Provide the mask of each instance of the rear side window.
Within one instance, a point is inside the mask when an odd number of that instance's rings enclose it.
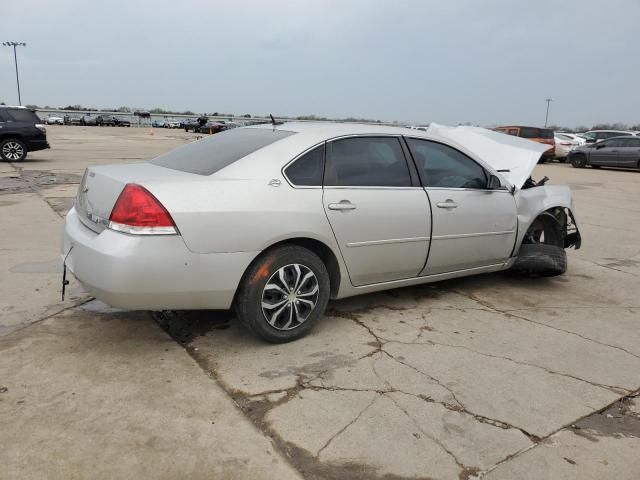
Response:
[[[484,169],[473,160],[462,153],[446,145],[431,141],[408,138],[408,142],[424,183],[425,187],[448,188],[467,188],[482,189],[486,188],[487,180]]]
[[[317,147],[298,158],[296,161],[286,168],[285,174],[291,183],[297,186],[322,186],[324,165],[324,157],[325,145]]]
[[[411,187],[411,180],[408,166],[399,139],[394,137],[353,137],[334,141],[327,144],[326,151],[325,185],[330,186],[393,187]]]
[[[293,135],[295,132],[262,128],[237,128],[216,134],[206,139],[190,143],[158,157],[150,162],[153,164],[185,172],[203,175],[210,175],[222,169],[240,159],[258,150],[289,136]]]
[[[3,117],[7,117],[7,121],[19,122],[35,124],[42,122],[37,115],[33,112],[27,109],[3,109]]]

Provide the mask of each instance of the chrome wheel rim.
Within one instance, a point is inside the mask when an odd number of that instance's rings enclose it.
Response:
[[[312,270],[302,264],[289,264],[278,269],[268,280],[263,290],[261,302],[262,312],[269,325],[278,330],[285,331],[297,328],[307,320],[317,305],[319,294],[319,285],[316,277]]]
[[[22,157],[24,153],[24,149],[19,143],[10,141],[4,144],[2,148],[2,153],[4,157],[10,160],[18,160]]]

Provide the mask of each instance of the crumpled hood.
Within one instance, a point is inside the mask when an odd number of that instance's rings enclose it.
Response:
[[[452,127],[431,123],[427,131],[428,134],[441,137],[456,143],[463,147],[493,168],[505,179],[519,190],[535,167],[542,153],[549,149],[549,145],[541,144],[533,141],[478,127],[466,126]]]

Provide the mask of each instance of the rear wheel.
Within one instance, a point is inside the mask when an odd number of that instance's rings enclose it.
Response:
[[[573,155],[571,158],[571,165],[575,168],[583,168],[586,166],[587,162],[586,156],[582,154],[577,154],[579,155]]]
[[[253,262],[243,277],[234,304],[234,308],[240,321],[248,327],[257,335],[270,343],[283,343],[298,339],[308,333],[324,313],[329,299],[330,289],[329,276],[325,265],[316,254],[302,247],[291,245],[286,245],[266,252]]]
[[[27,149],[25,144],[21,141],[17,139],[6,139],[0,143],[0,158],[5,161],[11,162],[15,162],[24,160],[27,156]]]

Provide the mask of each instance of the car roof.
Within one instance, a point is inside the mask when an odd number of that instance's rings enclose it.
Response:
[[[501,125],[494,128],[533,128],[541,130],[551,130],[550,128],[546,127],[541,127],[526,125]]]
[[[633,134],[634,133],[633,131],[623,130],[618,130],[605,129],[601,130],[590,130],[584,133],[608,132],[619,133],[629,133]]]
[[[318,134],[327,138],[349,135],[369,135],[373,134],[390,135],[416,135],[419,131],[405,127],[373,124],[359,123],[329,122],[287,122],[275,125],[276,129],[290,131],[296,133],[311,133]],[[245,128],[254,128],[271,129],[275,126],[270,123],[246,126]]]

